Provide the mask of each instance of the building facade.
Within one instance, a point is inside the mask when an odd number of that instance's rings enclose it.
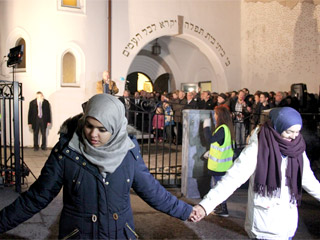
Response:
[[[6,57],[10,49],[22,43],[25,47],[25,60],[17,70],[15,79],[23,84],[23,95],[25,99],[23,104],[24,146],[32,146],[32,132],[28,130],[26,121],[29,103],[34,98],[37,91],[42,91],[51,104],[53,118],[48,137],[48,147],[53,146],[58,138],[57,132],[65,119],[81,112],[81,104],[96,93],[96,82],[101,79],[102,72],[110,67],[112,79],[116,82],[122,95],[128,75],[138,71],[146,74],[154,83],[160,75],[169,73],[168,90],[182,89],[185,84],[208,83],[212,91],[221,92],[237,90],[246,86],[252,92],[257,90],[274,91],[279,90],[288,91],[293,83],[307,83],[308,92],[319,93],[320,75],[320,0],[230,0],[226,1],[212,0],[113,0],[1,0],[0,5],[0,51],[1,55],[0,80],[12,80],[12,69],[7,67]],[[152,48],[156,43],[161,47],[161,53],[152,53]]]

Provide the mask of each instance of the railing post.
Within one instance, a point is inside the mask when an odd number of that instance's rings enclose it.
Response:
[[[21,175],[20,156],[20,141],[19,118],[19,83],[17,82],[13,82],[13,87],[14,91],[13,98],[14,104],[13,109],[14,115],[13,113],[14,129],[14,149],[15,169],[15,179],[16,191],[20,193],[21,191]]]

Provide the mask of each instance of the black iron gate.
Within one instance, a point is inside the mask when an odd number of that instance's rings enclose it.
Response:
[[[140,110],[131,110],[127,111],[127,114],[129,133],[135,136],[139,142],[143,158],[151,174],[165,187],[180,187],[181,185],[182,152],[182,144],[180,143],[178,138],[180,129],[175,125],[166,126],[167,132],[172,133],[171,136],[165,135],[165,128],[162,132],[154,130],[152,124],[153,117],[155,116],[155,111],[145,111],[145,108]],[[170,121],[173,116],[167,116]]]
[[[22,122],[22,103],[23,99],[22,92],[22,83],[0,80],[0,112],[1,116],[0,127],[0,186],[15,186],[17,192],[21,192],[21,184],[24,184],[24,177],[29,174],[29,170],[24,162],[23,149]]]

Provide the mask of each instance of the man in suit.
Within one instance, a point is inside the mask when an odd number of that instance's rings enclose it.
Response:
[[[36,99],[32,100],[29,105],[28,120],[28,125],[33,129],[34,137],[34,150],[37,151],[39,150],[39,141],[38,143],[39,130],[41,131],[42,139],[41,148],[46,151],[46,130],[47,126],[50,126],[51,122],[51,111],[49,102],[45,99],[42,93],[43,92],[38,91],[36,94]]]
[[[185,109],[196,109],[198,108],[197,103],[194,99],[194,93],[192,92],[188,92],[187,95],[187,103],[184,108]]]
[[[142,106],[142,100],[139,92],[137,90],[134,94],[134,97],[132,107],[131,105],[134,114],[133,117],[133,124],[137,129],[142,130],[142,112],[143,110],[141,104]]]
[[[124,105],[126,111],[126,115],[128,122],[128,124],[133,125],[134,123],[134,113],[132,112],[134,109],[133,105],[134,105],[130,97],[130,92],[129,90],[125,90],[123,93],[123,96],[119,97],[119,99]]]
[[[102,76],[103,78],[103,79],[97,82],[97,93],[108,93],[112,95],[118,94],[119,90],[117,87],[115,82],[110,79],[109,73],[108,71],[104,71]]]
[[[201,109],[213,110],[215,106],[211,97],[211,95],[210,91],[203,91],[201,94],[201,100],[203,101],[198,102],[198,108]]]

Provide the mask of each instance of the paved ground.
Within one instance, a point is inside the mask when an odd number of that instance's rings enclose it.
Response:
[[[156,211],[151,208],[132,192],[131,196],[137,234],[138,233],[141,239],[248,239],[243,227],[244,223],[247,194],[245,189],[239,189],[229,198],[228,203],[230,217],[226,218],[222,218],[212,215],[208,216],[202,221],[198,223],[183,222]],[[45,209],[24,223],[5,234],[0,235],[0,239],[57,239],[59,215],[62,205],[62,194],[59,194],[57,198]],[[320,203],[315,200],[308,195],[304,193],[300,215],[299,227],[294,239],[320,239]],[[46,151],[35,152],[31,149],[25,149],[25,160],[28,166],[37,177],[45,161],[50,152]],[[0,209],[12,202],[18,195],[12,188],[0,189]],[[180,195],[180,189],[168,189],[174,194],[183,200],[191,204],[197,204],[201,199],[186,199]],[[28,178],[29,186],[34,180],[31,175]],[[24,190],[28,187],[25,185]]]

